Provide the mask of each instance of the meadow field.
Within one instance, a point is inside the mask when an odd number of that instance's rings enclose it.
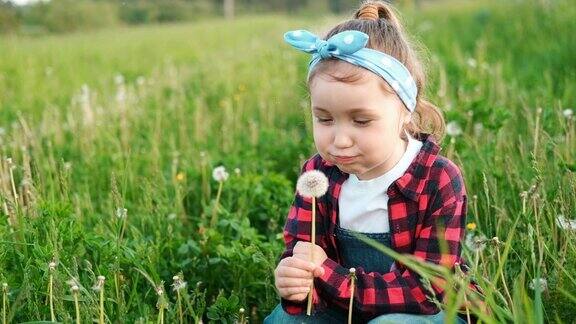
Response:
[[[34,37],[0,36],[0,274],[3,324],[40,321],[132,323],[189,322],[260,323],[279,301],[274,285],[273,271],[283,249],[282,230],[294,193],[301,163],[315,152],[305,77],[309,56],[282,42],[286,30],[305,28],[320,33],[345,18],[321,14],[298,17],[278,15],[244,16],[232,21],[205,20],[195,23],[116,28],[90,32]],[[425,2],[421,8],[398,8],[429,66],[428,99],[443,110],[450,133],[441,140],[442,152],[461,167],[468,194],[467,239],[463,250],[472,268],[470,274],[484,288],[491,313],[470,309],[485,322],[576,323],[576,118],[573,113],[576,102],[576,7],[570,0],[446,1]],[[457,295],[443,306],[452,311],[463,301]],[[228,173],[219,181],[213,178],[213,171],[222,165]]]

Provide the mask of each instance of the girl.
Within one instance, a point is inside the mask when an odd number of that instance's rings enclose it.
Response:
[[[329,178],[328,193],[317,200],[317,245],[310,244],[311,218],[311,199],[296,195],[284,228],[285,250],[275,271],[275,284],[282,301],[263,322],[268,323],[346,323],[350,292],[349,267],[357,268],[354,301],[355,320],[363,323],[398,322],[404,323],[444,322],[444,314],[429,297],[430,293],[420,280],[418,274],[356,238],[353,233],[362,233],[400,253],[413,255],[423,260],[453,268],[456,263],[464,264],[460,256],[467,208],[467,194],[460,170],[453,162],[439,154],[438,140],[443,136],[444,122],[440,111],[422,98],[425,82],[423,69],[404,35],[402,27],[388,4],[380,1],[367,1],[362,4],[352,19],[335,26],[323,40],[303,29],[285,33],[285,40],[296,48],[313,55],[309,66],[308,83],[312,106],[314,140],[318,153],[305,162],[301,171],[320,170]],[[307,295],[314,279],[314,313],[306,316]],[[435,298],[442,300],[443,288],[433,285]],[[313,263],[309,262],[311,246],[315,249]],[[447,251],[440,251],[441,240],[445,240]],[[426,124],[432,129],[430,133],[423,132]]]

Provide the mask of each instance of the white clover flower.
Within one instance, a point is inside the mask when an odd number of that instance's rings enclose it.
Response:
[[[229,175],[226,171],[224,166],[217,166],[213,171],[212,175],[215,181],[216,180],[218,182],[222,182],[227,180],[229,176]]]
[[[355,268],[350,268],[349,271],[350,274],[355,274],[356,270]]]
[[[576,219],[568,219],[562,215],[561,214],[556,217],[556,223],[559,228],[563,230],[570,231],[576,231]]]
[[[318,170],[311,170],[305,172],[298,178],[296,187],[298,192],[304,197],[309,198],[315,197],[317,198],[323,196],[327,191],[329,184],[328,178],[326,177],[324,173]]]
[[[569,108],[563,110],[563,114],[565,118],[571,118],[573,115],[573,110]]]
[[[54,271],[57,265],[57,263],[53,261],[51,261],[50,263],[49,261],[48,267],[50,271]]]
[[[546,291],[548,287],[548,284],[546,279],[544,278],[535,278],[530,282],[529,287],[530,289],[535,290],[537,286],[540,290],[541,291]]]
[[[451,136],[458,136],[462,134],[462,130],[460,126],[457,122],[453,121],[450,121],[446,126],[446,132]]]
[[[128,217],[127,216],[127,210],[126,208],[118,207],[116,211],[116,216],[121,219]]]

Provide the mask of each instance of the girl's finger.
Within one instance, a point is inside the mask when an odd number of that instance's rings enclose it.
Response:
[[[302,278],[312,278],[312,275],[310,271],[305,270],[293,267],[292,267],[282,266],[284,267],[279,267],[276,275],[279,277],[283,277]]]
[[[281,277],[277,277],[276,280],[276,285],[278,289],[282,288],[295,287],[297,288],[302,287],[307,287],[311,285],[312,283],[312,279],[299,278]]]
[[[290,297],[296,297],[299,299],[303,296],[305,297],[308,293],[310,289],[310,287],[290,287],[288,288],[283,288],[279,291],[281,296],[286,296],[285,299],[291,300]]]

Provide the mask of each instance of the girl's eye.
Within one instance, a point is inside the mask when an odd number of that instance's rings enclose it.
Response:
[[[357,120],[354,122],[360,125],[366,125],[371,122],[370,121],[370,120]]]
[[[316,117],[317,121],[321,123],[326,123],[331,121],[331,119],[325,119],[318,117]]]

